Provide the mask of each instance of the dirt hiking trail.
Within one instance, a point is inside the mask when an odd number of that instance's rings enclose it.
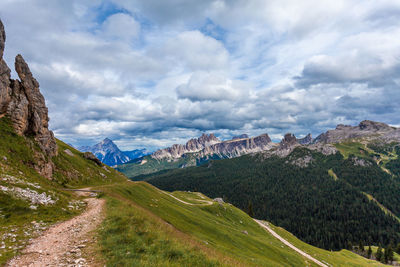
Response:
[[[283,238],[279,235],[273,230],[265,223],[263,221],[254,219],[254,221],[258,223],[259,225],[268,231],[275,237],[281,241],[283,243],[289,247],[294,250],[301,255],[312,261],[318,265],[323,267],[327,267],[329,266],[325,264],[314,258],[308,254],[303,251],[299,249]]]
[[[265,223],[261,220],[253,219],[259,225],[266,230],[273,236],[292,249],[304,257],[312,261],[318,265],[322,267],[327,267],[329,266],[316,259],[311,256],[305,252],[296,247],[285,239],[279,235],[273,230]],[[214,203],[211,201],[204,201],[208,203],[202,204],[195,204],[186,202],[172,195],[172,194],[165,191],[159,190],[166,194],[180,202],[189,205],[199,205],[197,206],[206,205],[211,205]]]
[[[90,233],[98,227],[103,218],[102,213],[105,201],[106,200],[94,198],[86,198],[87,208],[83,213],[69,220],[57,224],[48,229],[39,237],[33,240],[23,251],[21,255],[10,260],[6,266],[18,267],[27,266],[31,267],[56,266],[92,266],[97,265],[90,259],[85,259],[82,255],[82,250],[91,243],[95,241]],[[78,193],[81,195],[90,195],[80,192]]]

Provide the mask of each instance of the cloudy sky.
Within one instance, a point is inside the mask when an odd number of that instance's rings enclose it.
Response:
[[[123,149],[164,147],[173,143],[181,143],[204,132],[213,132],[223,140],[240,133],[255,135],[267,132],[275,141],[288,131],[300,136],[311,132],[314,136],[341,123],[354,125],[365,118],[400,126],[400,0],[302,0],[92,0],[0,0],[0,17],[5,25],[7,36],[5,59],[11,67],[16,54],[21,52],[39,82],[49,108],[51,128],[58,138],[75,145],[92,144],[106,137],[114,139]]]

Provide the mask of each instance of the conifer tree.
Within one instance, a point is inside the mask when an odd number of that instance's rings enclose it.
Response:
[[[362,240],[360,240],[359,243],[359,250],[362,252],[364,252],[364,246]]]
[[[353,247],[352,248],[352,244],[349,240],[347,243],[347,249],[350,251],[352,251]]]
[[[387,262],[392,262],[394,257],[393,249],[392,246],[394,245],[390,244],[385,250],[385,252],[387,255]],[[386,252],[387,250],[387,254]]]
[[[368,258],[371,258],[372,253],[372,249],[370,245],[367,252]]]
[[[382,250],[381,246],[379,246],[377,251],[376,254],[376,259],[377,261],[381,261],[383,258]]]
[[[254,217],[253,206],[251,201],[249,201],[248,206],[248,214],[250,217]]]

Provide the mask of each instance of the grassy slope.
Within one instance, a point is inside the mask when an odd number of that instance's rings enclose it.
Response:
[[[126,177],[111,167],[104,165],[100,168],[95,162],[82,158],[83,153],[71,147],[59,140],[57,140],[59,151],[59,155],[53,158],[53,161],[57,168],[53,179],[59,184],[68,187],[75,187],[92,186],[125,181]],[[64,150],[68,149],[72,152],[74,156],[67,155]]]
[[[39,175],[34,167],[38,160],[42,160],[46,158],[41,154],[41,150],[33,139],[16,135],[8,118],[4,117],[0,119],[0,184],[1,188],[31,190],[40,194],[44,193],[57,201],[51,205],[32,204],[30,201],[15,197],[15,193],[9,194],[5,190],[0,190],[0,265],[2,265],[22,249],[26,244],[26,240],[40,234],[41,230],[59,221],[65,220],[79,213],[85,206],[81,199],[71,193],[62,190],[62,186],[84,186],[90,184],[107,184],[125,180],[126,178],[111,168],[104,169],[97,166],[94,162],[84,159],[79,152],[58,140],[59,150],[59,155],[53,158],[56,169],[53,180],[49,180]],[[75,156],[69,156],[63,151],[68,148]],[[106,176],[105,179],[100,173]]]
[[[315,247],[303,242],[297,238],[293,235],[282,228],[270,224],[271,228],[281,236],[300,249],[304,251],[310,255],[320,260],[325,263],[328,263],[334,266],[361,266],[360,258],[362,260],[363,264],[367,264],[369,266],[382,266],[384,265],[376,261],[366,259],[354,253],[347,250],[342,250],[338,252],[332,252]]]
[[[221,265],[264,266],[309,266],[313,264],[283,244],[259,226],[245,213],[229,204],[220,205],[216,203],[210,206],[200,205],[187,205],[176,200],[154,187],[144,182],[128,182],[123,184],[100,187],[106,192],[110,204],[118,202],[123,203],[127,208],[116,212],[116,204],[110,206],[107,220],[101,233],[101,240],[103,240],[103,251],[110,266],[116,265],[149,266],[171,266],[178,265],[189,255],[188,266],[214,266],[216,259]],[[364,266],[377,263],[369,261],[348,251],[330,252],[310,246],[293,237],[289,241],[306,245],[309,253],[313,255],[318,250],[317,258],[335,266]],[[160,256],[157,252],[161,242],[159,236],[162,236],[161,240],[170,240],[169,244],[177,250],[174,257]],[[190,203],[200,202],[208,199],[196,193],[174,192],[174,196]],[[186,246],[178,245],[175,237],[177,233],[186,236],[183,240],[188,244]],[[166,235],[162,234],[152,238],[150,233],[159,232],[163,228],[168,228],[170,233]],[[161,223],[159,218],[177,228],[175,232],[166,224]],[[208,261],[200,255],[208,255]],[[132,254],[136,251],[141,253]],[[128,244],[126,246],[117,244]],[[112,225],[109,221],[113,221]]]
[[[335,146],[340,152],[344,157],[346,159],[352,154],[359,157],[364,158],[368,157],[368,152],[365,148],[364,145],[359,142],[348,141],[346,142],[345,142],[334,144]]]

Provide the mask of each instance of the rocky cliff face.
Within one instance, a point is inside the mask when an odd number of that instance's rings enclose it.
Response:
[[[231,158],[241,156],[241,155],[259,152],[270,149],[272,146],[271,140],[267,133],[256,137],[247,138],[242,135],[242,138],[235,138],[231,140],[218,143],[207,147],[203,149],[199,154],[203,157],[214,155],[217,155],[222,158]]]
[[[15,80],[11,79],[11,72],[3,58],[6,37],[3,24],[0,19],[0,116],[8,116],[11,120],[16,133],[20,135],[31,136],[37,141],[40,147],[46,155],[50,158],[57,155],[57,145],[53,134],[48,128],[48,110],[45,104],[44,98],[39,89],[39,84],[33,76],[27,64],[21,55],[17,55],[15,61],[15,68],[20,80]],[[39,160],[38,171],[43,175],[50,178],[52,174],[53,169],[51,160],[48,161],[44,158]]]
[[[197,158],[206,158],[215,155],[221,158],[230,158],[240,156],[246,154],[263,151],[272,148],[271,140],[267,134],[265,134],[255,137],[250,138],[246,135],[242,135],[239,137],[235,137],[231,140],[225,141],[221,141],[212,134],[209,135],[203,134],[200,138],[190,140],[184,145],[175,144],[171,147],[154,152],[151,157],[158,160],[167,159],[176,159],[181,157],[187,153],[196,153]]]
[[[303,145],[307,145],[312,143],[313,141],[313,139],[310,133],[308,135],[303,138],[297,139],[298,143],[302,144]]]
[[[190,139],[185,145],[179,144],[175,144],[168,148],[158,150],[153,153],[151,157],[159,160],[164,159],[175,159],[179,158],[186,153],[193,153],[198,152],[209,146],[220,142],[221,141],[212,134],[208,135],[204,134],[202,136],[196,139]]]

